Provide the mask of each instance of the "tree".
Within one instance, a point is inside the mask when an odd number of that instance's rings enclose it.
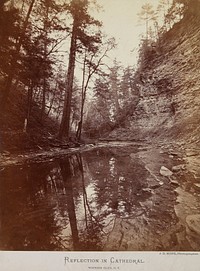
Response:
[[[56,4],[54,0],[42,0],[38,8],[40,9],[39,13],[40,23],[43,26],[39,30],[40,41],[42,45],[43,49],[43,55],[42,59],[41,68],[43,72],[41,85],[42,83],[41,91],[42,95],[41,108],[41,121],[43,117],[46,109],[47,95],[50,89],[51,82],[50,81],[53,74],[53,69],[49,69],[49,63],[52,66],[57,64],[53,54],[57,51],[58,45],[63,41],[63,37],[57,37],[59,36],[54,37],[59,31],[63,27],[59,21],[58,16],[62,10],[61,5]],[[68,30],[68,28],[65,29]]]
[[[100,43],[101,39],[98,34],[91,35],[87,34],[88,27],[93,25],[100,26],[100,22],[95,20],[88,14],[88,10],[89,2],[88,0],[72,0],[68,7],[70,12],[73,19],[71,37],[68,68],[67,76],[66,89],[64,105],[63,111],[62,118],[59,131],[59,138],[62,139],[65,135],[67,140],[69,140],[70,126],[71,107],[72,95],[74,76],[75,65],[76,55],[79,48],[78,44],[78,40],[83,45],[90,51],[96,50],[95,44]]]
[[[170,27],[170,29],[173,25],[175,23],[181,20],[186,9],[187,9],[188,5],[188,1],[180,0],[174,0],[172,3],[171,7],[169,8],[167,13],[165,17],[166,25],[167,23]]]
[[[121,98],[123,107],[128,103],[126,102],[130,102],[132,98],[135,93],[134,84],[134,75],[135,71],[132,67],[128,66],[123,71],[123,72],[120,84],[121,94]]]
[[[147,3],[143,5],[142,8],[141,12],[138,15],[140,19],[140,20],[145,21],[146,29],[146,42],[148,45],[149,33],[149,22],[155,19],[155,15],[156,16],[152,5],[148,3]]]
[[[101,71],[100,66],[102,63],[103,58],[106,57],[107,53],[115,47],[115,41],[114,39],[110,39],[103,44],[103,48],[99,48],[95,51],[91,52],[85,49],[85,53],[83,65],[82,81],[81,92],[81,102],[80,119],[76,135],[77,139],[80,140],[81,138],[83,122],[84,108],[85,103],[86,99],[87,90],[91,79],[94,74],[101,74],[105,75],[105,73]]]
[[[47,60],[47,53],[48,47],[47,49],[48,43],[48,33],[49,15],[49,10],[50,6],[49,5],[49,1],[46,0],[44,1],[45,11],[43,25],[44,40],[43,49],[43,64],[44,62],[43,69],[44,73],[43,78],[43,83],[42,100],[41,116],[41,120],[42,119],[45,112],[46,103],[46,99],[47,83],[47,77],[45,73],[46,73],[47,68],[45,64]]]
[[[4,5],[7,1],[5,0],[0,2],[0,71],[2,75],[4,75],[8,74],[9,70],[9,64],[11,60],[11,56],[13,53],[13,49],[12,49],[15,45],[16,40],[19,34],[19,19],[20,21],[19,11],[15,8],[10,9],[6,9]]]
[[[89,137],[99,137],[103,135],[106,131],[111,130],[112,121],[111,120],[110,110],[111,104],[109,92],[109,87],[108,89],[109,83],[108,76],[99,76],[95,81],[93,89],[94,95],[94,96],[93,100],[89,103],[89,107],[86,119],[84,123],[84,129]]]
[[[110,73],[105,76],[99,76],[96,80],[93,87],[94,97],[92,101],[89,105],[89,108],[86,120],[84,124],[84,129],[89,137],[100,137],[104,135],[108,132],[119,126],[123,125],[128,115],[131,115],[135,109],[137,102],[138,104],[139,97],[134,78],[135,70],[131,67],[124,68],[115,60],[113,65],[110,69]]]
[[[11,62],[8,73],[5,83],[0,104],[1,111],[3,112],[9,95],[12,85],[16,70],[17,64],[19,57],[20,52],[23,42],[28,24],[31,12],[32,12],[33,7],[36,0],[32,0],[30,4],[24,21],[22,29],[18,37],[16,37],[15,49],[13,53],[13,58],[12,56]]]
[[[45,113],[49,114],[52,108],[57,95],[58,79],[57,70],[58,60],[56,60],[55,55],[60,44],[67,37],[63,37],[61,21],[59,21],[58,16],[62,10],[59,5],[55,4],[53,0],[43,0],[36,4],[33,13],[36,23],[32,23],[33,17],[30,18],[30,23],[27,28],[26,32],[26,37],[23,42],[23,50],[21,54],[21,67],[22,71],[18,79],[23,81],[24,85],[28,87],[28,105],[27,114],[25,119],[25,123],[27,126],[29,122],[32,100],[40,107],[40,122],[42,122]],[[29,91],[30,86],[29,81],[31,81],[32,91]]]
[[[162,11],[164,15],[165,17],[167,13],[167,12],[170,7],[170,0],[159,0],[158,9],[158,11]]]
[[[46,88],[45,93],[46,96],[47,85],[49,89],[50,87],[47,81],[51,76],[52,72],[52,61],[48,58],[44,59],[43,37],[42,39],[40,35],[32,37],[31,43],[29,39],[24,43],[23,48],[23,54],[21,57],[21,69],[19,73],[19,77],[21,81],[24,85],[28,87],[27,112],[25,119],[24,132],[29,124],[31,109],[33,100],[39,104],[41,95],[36,99],[35,95],[34,90],[40,92],[41,86],[44,87],[44,79]],[[42,103],[44,98],[42,96]],[[46,106],[46,102],[45,104],[44,106]]]
[[[120,72],[122,67],[120,65],[115,58],[113,65],[110,69],[109,80],[110,81],[109,86],[110,86],[109,89],[110,98],[112,102],[111,109],[113,121],[115,121],[120,114],[121,109],[120,98],[119,99],[120,93]]]

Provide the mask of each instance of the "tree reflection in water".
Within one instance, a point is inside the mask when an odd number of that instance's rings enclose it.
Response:
[[[67,208],[70,225],[74,250],[99,250],[101,247],[101,236],[103,225],[102,227],[101,222],[98,217],[94,216],[90,207],[88,200],[85,184],[84,171],[82,158],[80,154],[75,155],[64,159],[59,162],[62,178],[65,185],[67,204]],[[83,208],[84,216],[80,213],[79,221],[77,221],[76,212],[75,201],[77,206],[81,209],[83,209],[79,206],[83,204]],[[79,231],[78,228],[78,223],[79,225]]]
[[[73,246],[74,250],[78,250],[79,248],[79,239],[77,225],[77,221],[76,217],[74,199],[73,186],[73,182],[72,175],[73,177],[72,170],[72,165],[70,162],[70,158],[68,158],[64,160],[60,160],[59,164],[60,164],[61,173],[66,190],[67,208],[68,215],[70,223],[71,230],[73,242]]]
[[[103,227],[102,222],[99,216],[95,216],[92,212],[88,199],[85,185],[85,181],[83,163],[81,155],[79,154],[80,155],[76,155],[79,166],[79,169],[81,173],[82,188],[83,198],[84,209],[85,225],[86,225],[85,229],[80,230],[81,247],[81,250],[100,250],[101,248],[101,236],[103,232]]]
[[[140,175],[141,165],[131,163],[129,156],[124,157],[112,152],[109,150],[102,150],[82,154],[75,154],[49,163],[35,164],[21,168],[17,167],[4,170],[1,180],[1,236],[1,249],[14,250],[102,250],[106,239],[113,228],[116,217],[126,217],[134,214],[135,209],[139,206],[139,201],[145,200],[146,195],[142,195],[142,187],[145,187],[145,174],[143,171],[142,180]]]

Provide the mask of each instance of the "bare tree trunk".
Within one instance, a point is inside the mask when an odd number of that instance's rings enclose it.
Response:
[[[47,29],[49,13],[49,8],[48,1],[46,1],[45,6],[46,4],[46,9],[44,21],[44,25],[43,28],[45,37],[44,42],[44,47],[43,64],[43,87],[42,100],[41,117],[41,122],[45,113],[46,101],[46,92],[47,84],[46,73],[46,69],[47,51],[47,35],[48,37]]]
[[[59,133],[58,137],[61,139],[65,136],[67,140],[69,140],[70,126],[71,106],[72,94],[73,84],[75,65],[76,49],[77,45],[76,26],[76,19],[74,19],[72,33],[70,50],[69,59],[68,70],[67,77],[66,88],[64,104],[63,112],[60,126]]]
[[[148,45],[148,18],[146,14],[146,42],[147,44],[145,45]]]
[[[85,54],[83,66],[82,84],[81,91],[81,105],[80,120],[78,124],[78,128],[77,130],[76,137],[79,141],[81,138],[82,129],[83,119],[83,113],[85,101],[86,94],[85,81],[86,65],[86,51]]]
[[[29,125],[31,112],[32,107],[33,91],[33,84],[31,81],[29,88],[28,87],[27,107],[27,111],[26,118],[25,118],[23,131],[26,132],[27,132],[27,129]]]
[[[44,76],[43,80],[43,84],[42,95],[42,104],[41,113],[40,120],[42,121],[45,111],[46,105],[46,79]]]
[[[54,93],[52,98],[51,101],[48,112],[47,111],[47,115],[48,117],[50,113],[55,99],[55,93]]]

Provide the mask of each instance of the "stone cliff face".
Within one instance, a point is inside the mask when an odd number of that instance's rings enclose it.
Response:
[[[200,126],[199,128],[200,120],[200,44],[200,13],[199,2],[196,0],[196,7],[192,4],[181,21],[175,24],[172,29],[163,36],[152,53],[150,59],[138,69],[138,82],[137,86],[139,90],[140,99],[134,112],[127,120],[126,127],[129,127],[132,132],[130,138],[162,138],[176,140],[183,140],[189,143],[200,143]]]
[[[160,49],[154,57],[142,71],[142,84],[139,86],[141,98],[136,109],[135,115],[133,118],[141,132],[155,135],[168,136],[174,139],[184,139],[190,142],[199,143],[200,125],[200,61],[200,13],[188,12],[182,20],[173,27],[161,40]]]

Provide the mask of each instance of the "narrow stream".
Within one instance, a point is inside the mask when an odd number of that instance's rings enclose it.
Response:
[[[0,250],[49,250],[54,251],[71,250],[112,251],[121,250],[126,251],[151,250],[199,250],[200,246],[197,240],[193,240],[187,233],[185,217],[190,214],[196,214],[200,208],[200,198],[198,193],[193,193],[190,184],[190,179],[183,175],[178,176],[177,185],[171,184],[168,178],[159,175],[159,169],[161,165],[171,166],[178,163],[154,148],[127,147],[107,147],[54,159],[48,162],[25,164],[21,166],[11,166],[6,168],[1,172],[0,187],[1,198],[0,227]]]

